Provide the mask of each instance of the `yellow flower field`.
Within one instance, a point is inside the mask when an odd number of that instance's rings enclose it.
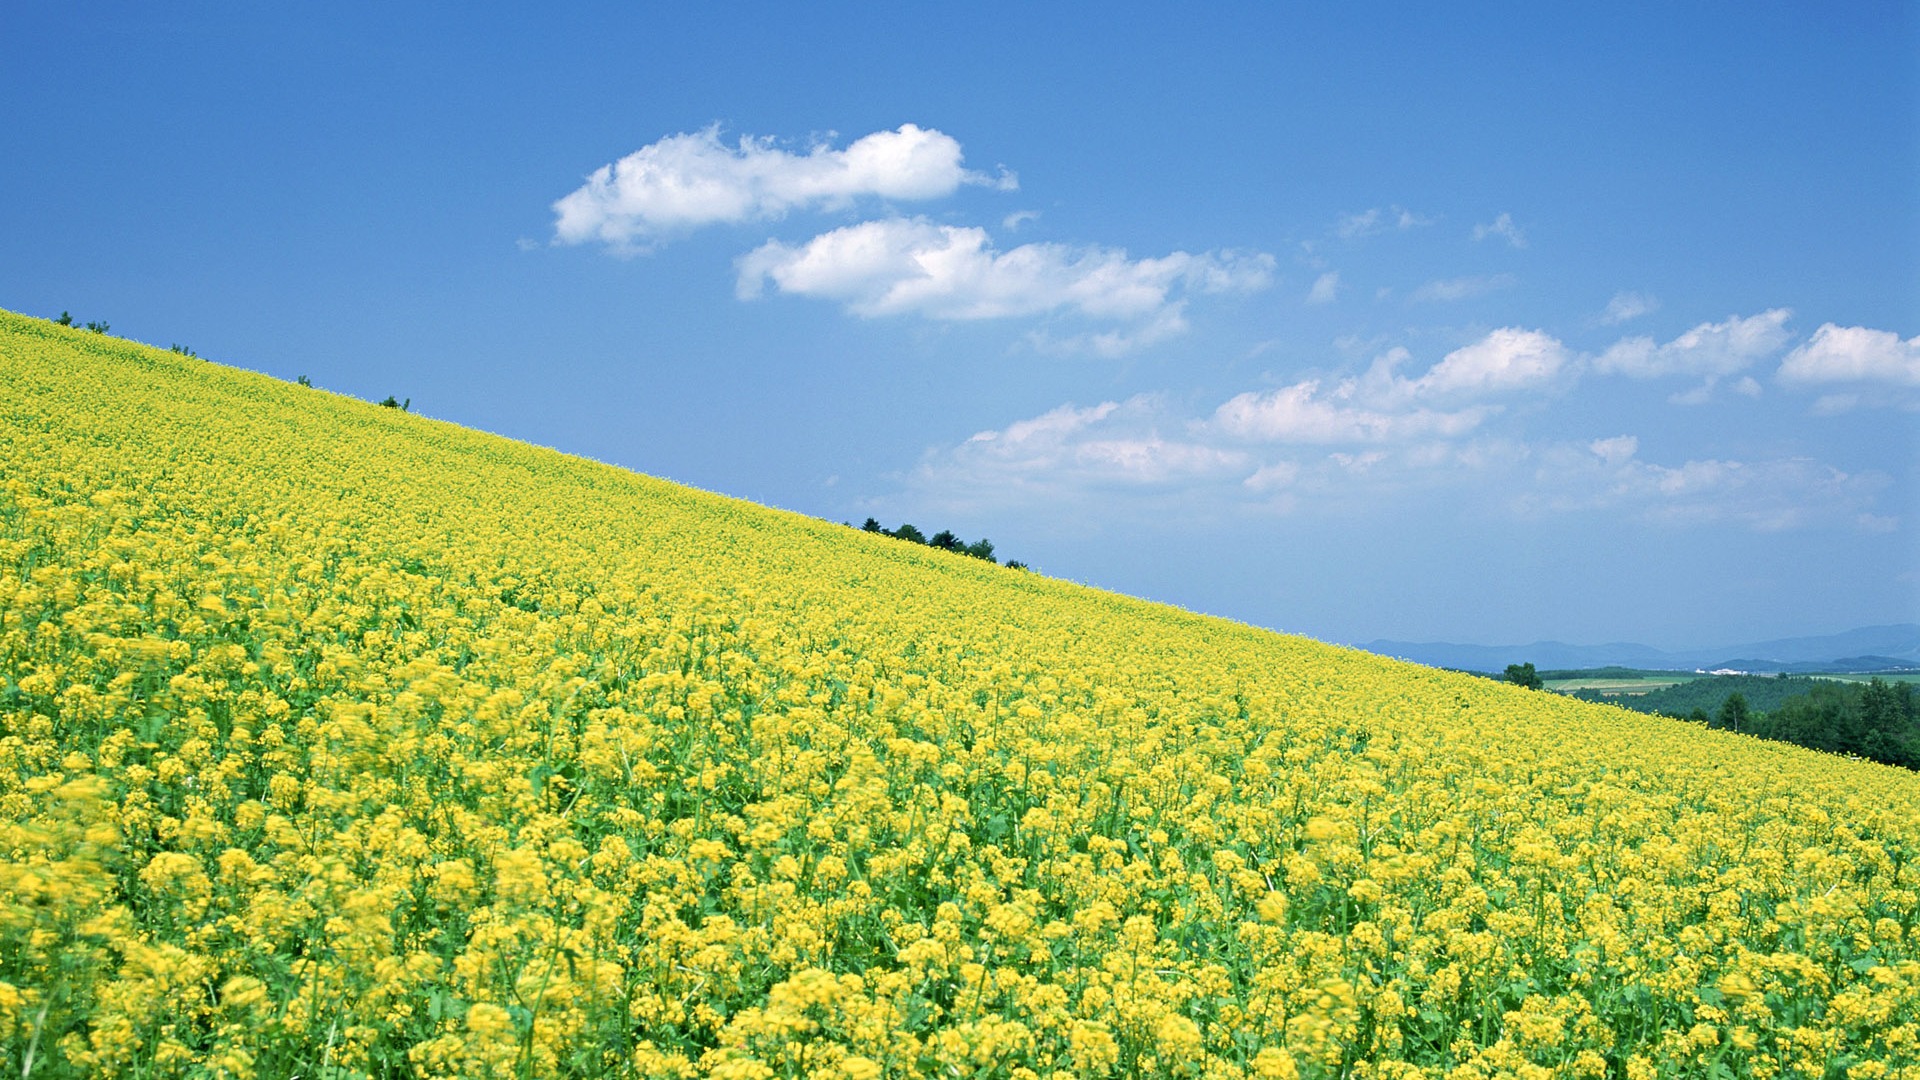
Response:
[[[1920,1077],[1920,776],[1403,664],[1153,605],[754,505],[144,346],[0,312],[0,1072],[31,1077],[682,1076],[718,1077]]]

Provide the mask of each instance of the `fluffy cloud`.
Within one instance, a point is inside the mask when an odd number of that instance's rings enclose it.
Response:
[[[1731,317],[1720,323],[1701,323],[1661,346],[1648,336],[1623,339],[1593,360],[1593,370],[1603,374],[1618,374],[1641,380],[1674,376],[1694,376],[1715,380],[1741,371],[1758,361],[1783,349],[1791,337],[1784,326],[1791,313],[1782,307],[1746,318]]]
[[[906,124],[897,129],[866,135],[840,151],[818,144],[802,155],[778,148],[771,139],[744,136],[732,147],[721,142],[717,127],[664,138],[593,172],[583,186],[554,203],[556,239],[566,244],[598,241],[629,251],[667,235],[704,225],[779,218],[793,209],[838,207],[865,196],[905,202],[950,196],[961,184],[978,183],[1010,189],[1017,185],[1011,173],[992,178],[963,169],[960,143],[942,132]]]
[[[1413,300],[1449,302],[1467,299],[1514,286],[1518,280],[1514,275],[1504,274],[1464,277],[1431,281],[1420,286],[1412,294]]]
[[[769,281],[781,292],[839,301],[855,314],[869,317],[909,313],[949,320],[987,319],[1067,311],[1090,319],[1135,323],[1150,335],[1165,336],[1182,328],[1180,294],[1259,290],[1271,281],[1273,258],[1262,254],[1176,252],[1162,258],[1132,259],[1118,249],[1033,243],[999,252],[983,229],[939,224],[923,219],[887,219],[844,227],[818,236],[798,248],[773,240],[739,260],[738,294],[744,299],[759,296]]]
[[[1503,212],[1491,223],[1475,225],[1472,231],[1472,238],[1477,242],[1496,236],[1504,239],[1510,247],[1522,249],[1527,248],[1527,241],[1524,233],[1513,221],[1510,213]]]
[[[1802,385],[1835,384],[1878,384],[1903,389],[1920,388],[1920,335],[1903,341],[1896,333],[1860,327],[1842,327],[1831,323],[1823,324],[1808,341],[1786,355],[1777,376],[1784,383]],[[1902,400],[1910,402],[1912,397],[1902,394]]]
[[[1319,444],[1388,443],[1463,436],[1501,408],[1490,399],[1553,388],[1570,368],[1571,356],[1561,342],[1538,331],[1505,327],[1450,353],[1421,376],[1405,377],[1398,370],[1411,356],[1399,347],[1378,358],[1365,374],[1324,387],[1320,380],[1305,380],[1274,391],[1241,393],[1218,407],[1210,421],[1211,428],[1235,438],[1274,443]]]
[[[1407,385],[1413,396],[1421,399],[1474,397],[1543,389],[1555,383],[1569,367],[1571,357],[1562,343],[1543,332],[1516,328],[1502,328],[1491,332],[1479,341],[1451,352],[1425,375]]]

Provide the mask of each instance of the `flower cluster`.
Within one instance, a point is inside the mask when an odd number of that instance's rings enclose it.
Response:
[[[454,1076],[1455,1078],[1920,1077],[1920,776],[1383,660],[913,547],[125,342],[0,313],[0,1070],[38,1077]]]

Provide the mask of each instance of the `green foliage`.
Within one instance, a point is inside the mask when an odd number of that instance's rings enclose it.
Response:
[[[1920,702],[1912,684],[1875,678],[1865,683],[1795,676],[1762,676],[1711,676],[1641,695],[1605,697],[1596,691],[1576,691],[1572,696],[1588,700],[1600,700],[1643,712],[1656,713],[1728,730],[1905,767],[1920,768]]]
[[[58,318],[53,321],[57,324],[63,326],[73,326],[73,319],[70,313],[63,310]]]
[[[1544,682],[1531,661],[1520,664],[1509,664],[1505,670],[1505,680],[1528,689],[1538,690],[1543,688]]]
[[[410,410],[410,405],[411,399],[407,398],[404,402],[397,399],[394,396],[390,395],[378,404],[384,407],[396,408],[404,412]]]
[[[297,385],[310,388],[312,384],[310,379],[307,375],[303,374],[296,378]]]
[[[894,530],[885,529],[876,518],[868,517],[861,526],[862,531],[888,536],[979,559],[991,563],[996,562],[995,547],[991,540],[984,537],[969,544],[950,530],[943,529],[929,538],[911,523],[904,523]],[[1027,569],[1027,565],[1010,559],[1006,565],[1014,569]]]
[[[1877,678],[1864,685],[1817,679],[1808,693],[1787,700],[1780,707],[1755,720],[1752,729],[1755,734],[1831,752],[1854,755],[1890,764],[1920,769],[1920,704],[1910,683],[1891,683]]]
[[[1715,718],[1716,726],[1737,732],[1745,730],[1751,723],[1751,711],[1744,695],[1736,691],[1730,694],[1723,703]]]
[[[1693,677],[1693,672],[1680,672],[1640,669],[1617,665],[1610,665],[1596,668],[1570,669],[1548,669],[1539,671],[1542,680],[1549,682],[1560,682],[1578,680],[1636,680],[1650,677],[1677,676]]]
[[[88,321],[83,328],[93,333],[104,335],[109,331],[110,327],[108,323],[104,321]]]
[[[176,343],[169,346],[170,351],[182,356],[190,358],[197,358],[197,355],[191,347]]]
[[[1637,711],[1684,717],[1699,709],[1709,716],[1717,715],[1728,697],[1737,692],[1744,697],[1751,712],[1766,713],[1778,708],[1789,698],[1807,693],[1821,681],[1803,676],[1722,675],[1700,677],[1642,694],[1632,695],[1590,689],[1574,691],[1572,695],[1583,700],[1611,703]]]

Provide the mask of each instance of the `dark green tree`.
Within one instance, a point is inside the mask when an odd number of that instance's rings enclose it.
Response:
[[[943,529],[930,538],[927,542],[929,546],[949,551],[960,551],[964,546],[962,542],[951,530]]]
[[[1509,682],[1528,689],[1537,690],[1543,689],[1544,683],[1531,661],[1519,664],[1509,664],[1505,670],[1505,680]]]
[[[876,519],[870,516],[863,523],[861,527],[862,531],[873,533],[879,533],[883,532],[882,526]]]
[[[1745,696],[1737,691],[1728,696],[1721,706],[1715,721],[1715,726],[1737,732],[1744,730],[1751,725],[1751,713]]]
[[[994,547],[990,540],[984,537],[979,540],[967,545],[964,550],[967,555],[990,562],[995,562]]]
[[[921,544],[927,543],[927,538],[919,529],[910,523],[905,523],[887,534],[899,539]]]

